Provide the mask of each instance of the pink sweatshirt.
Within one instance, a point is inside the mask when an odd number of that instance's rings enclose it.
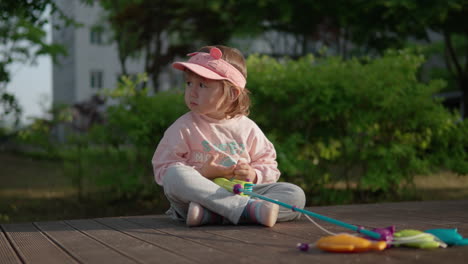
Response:
[[[156,182],[160,185],[168,167],[179,164],[190,166],[199,169],[208,158],[215,153],[219,153],[219,158],[214,162],[228,167],[236,163],[240,158],[245,159],[255,170],[257,174],[257,179],[256,183],[272,183],[278,180],[280,173],[277,168],[276,153],[273,145],[266,137],[261,130],[252,120],[245,116],[239,116],[235,118],[226,120],[217,120],[192,112],[188,112],[177,120],[167,129],[154,154],[152,160],[153,168]]]

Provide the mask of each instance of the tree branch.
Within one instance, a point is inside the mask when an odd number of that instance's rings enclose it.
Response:
[[[468,42],[466,45],[465,60],[465,67],[464,72],[467,76],[468,74]],[[465,37],[468,37],[468,30],[464,33],[466,33]]]
[[[450,56],[449,58],[451,59],[455,67],[456,71],[456,73],[460,76],[462,76],[463,72],[463,71],[455,53],[453,46],[451,37],[449,33],[448,33],[444,30],[443,34],[446,47]]]
[[[346,60],[348,56],[347,51],[347,46],[350,33],[350,29],[348,25],[347,24],[344,28],[344,31],[342,43],[342,58]]]
[[[449,53],[447,46],[445,44],[444,53],[443,55],[445,63],[449,72],[452,76],[456,76],[456,73],[454,72],[452,64],[449,57],[450,56]]]

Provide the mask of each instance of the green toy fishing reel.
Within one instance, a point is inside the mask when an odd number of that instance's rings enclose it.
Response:
[[[231,192],[244,196],[249,196],[243,192],[244,191],[238,193],[234,190],[243,190],[247,191],[252,192],[252,191],[254,184],[251,182],[247,181],[243,181],[234,179],[230,180],[225,178],[215,178],[213,181],[220,186],[225,189]]]

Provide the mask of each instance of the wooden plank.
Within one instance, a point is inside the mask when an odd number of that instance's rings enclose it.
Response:
[[[236,239],[228,238],[224,236],[220,236],[203,231],[205,227],[193,228],[188,228],[183,223],[170,219],[167,217],[127,217],[124,219],[145,227],[154,229],[201,245],[219,250],[231,256],[232,257],[222,262],[225,263],[272,263],[267,259],[259,259],[248,253],[252,248],[253,246],[248,244],[244,241]],[[237,228],[234,226],[223,226],[226,228]],[[208,259],[211,255],[207,255]]]
[[[75,259],[69,255],[59,247],[45,235],[41,232],[31,223],[22,223],[20,224],[6,224],[2,225],[6,235],[19,255],[22,261],[28,263],[45,263],[49,264],[56,263],[78,263]]]
[[[340,220],[358,226],[363,226],[367,228],[378,227],[384,227],[393,225],[397,226],[397,230],[406,229],[413,229],[424,230],[432,228],[463,228],[468,222],[468,221],[458,221],[448,220],[443,217],[445,215],[451,215],[450,211],[453,210],[457,216],[463,214],[468,215],[467,211],[463,212],[463,203],[458,202],[449,202],[454,206],[441,207],[436,211],[434,208],[434,202],[423,203],[413,202],[382,204],[339,206],[320,207],[308,208],[308,210]],[[350,232],[348,229],[340,228],[320,220],[314,219],[317,223],[334,232]],[[307,222],[307,219],[303,216],[299,222]],[[427,217],[433,213],[438,217]],[[409,210],[406,208],[418,208],[415,210]]]
[[[446,221],[459,221],[468,222],[468,215],[466,211],[468,207],[468,200],[460,200],[456,201],[438,201],[416,202],[405,202],[391,203],[351,205],[332,206],[322,207],[314,207],[309,209],[318,213],[326,214],[328,212],[343,214],[362,215],[387,214],[395,217],[407,215],[418,215],[422,217],[436,219]]]
[[[227,229],[220,226],[208,226],[203,228],[206,232],[235,239],[242,239],[252,248],[245,252],[259,258],[266,258],[270,263],[273,262],[290,263],[291,261],[298,262],[308,262],[335,263],[331,260],[324,259],[321,252],[315,249],[310,250],[316,254],[310,255],[301,254],[302,252],[298,251],[296,247],[299,242],[305,241],[289,233],[284,234],[279,232],[274,231],[282,226],[280,225],[288,225],[289,223],[276,224],[273,228],[269,228],[258,225],[241,225]]]
[[[21,263],[19,258],[7,239],[1,227],[0,228],[0,264],[2,264]]]
[[[391,203],[376,204],[356,205],[317,207],[309,208],[311,211],[344,221],[355,225],[374,226],[383,227],[389,225],[400,224],[400,229],[405,228],[423,229],[426,228],[453,228],[468,223],[466,207],[468,209],[468,201],[432,201],[430,202],[413,202]],[[317,222],[323,223],[321,220]]]
[[[186,227],[184,224],[167,218],[155,218],[157,219],[132,217],[127,219],[131,221],[147,227],[154,228],[160,231],[169,233],[199,243],[218,249],[230,254],[233,257],[223,262],[228,263],[248,262],[263,263],[290,263],[291,260],[288,256],[294,255],[296,261],[304,261],[309,259],[305,259],[300,255],[296,255],[297,251],[295,247],[297,239],[292,240],[288,237],[276,238],[278,235],[272,232],[269,232],[268,240],[259,241],[249,236],[243,236],[250,229],[257,228],[269,230],[269,228],[258,226],[227,225],[213,226],[206,226],[191,228]],[[230,236],[231,233],[238,234],[238,236]],[[220,230],[220,232],[213,232],[213,230]],[[284,243],[291,242],[288,244]]]
[[[174,253],[161,248],[154,245],[127,235],[119,231],[99,223],[93,220],[71,220],[65,222],[70,225],[98,241],[139,263],[150,263],[155,261],[155,259],[163,263],[189,263],[189,260]]]
[[[121,218],[105,218],[101,219],[95,219],[100,223],[110,227],[131,236],[176,254],[182,256],[195,262],[203,262],[201,263],[214,262],[221,263],[231,256],[220,250],[205,246],[201,244],[163,232],[153,229],[146,228]]]
[[[394,248],[381,252],[371,252],[360,254],[335,254],[322,252],[314,248],[308,252],[298,252],[295,248],[296,242],[304,242],[313,243],[321,237],[326,235],[319,230],[315,225],[308,223],[306,219],[285,223],[280,223],[272,228],[264,228],[257,226],[207,226],[195,228],[187,228],[182,224],[166,218],[129,218],[129,220],[144,224],[165,232],[182,236],[200,241],[209,245],[211,238],[225,237],[230,241],[242,242],[238,248],[247,256],[254,257],[256,261],[263,261],[279,263],[286,262],[309,262],[316,261],[322,263],[354,263],[358,262],[369,263],[382,262],[405,263],[413,263],[417,261],[425,263],[442,263],[448,259],[452,259],[457,263],[463,263],[466,258],[466,254],[463,247],[433,250],[410,249],[406,248]],[[453,226],[445,226],[447,222],[436,219],[429,219],[418,214],[432,211],[430,205],[426,207],[420,208],[417,214],[395,215],[386,208],[377,211],[384,214],[372,215],[372,210],[367,209],[365,204],[351,210],[338,208],[333,214],[338,220],[342,216],[346,216],[343,220],[369,225],[380,226],[384,224],[396,224],[402,229],[420,227],[416,229],[441,228],[449,228]],[[217,241],[212,246],[226,247],[226,252],[233,253],[232,249],[237,249],[236,245],[229,247],[224,242]],[[321,223],[336,232],[353,232],[327,223]],[[449,223],[462,225],[461,230],[467,230],[463,223],[455,222]],[[439,211],[443,214],[444,207]],[[323,210],[328,212],[334,210]],[[376,204],[371,206],[376,208]]]
[[[273,253],[280,253],[276,258],[283,258],[288,255],[289,260],[301,262],[306,259],[323,263],[355,263],[359,262],[370,263],[380,262],[407,263],[414,263],[417,259],[422,263],[444,263],[446,259],[454,260],[454,263],[464,263],[464,256],[466,259],[466,252],[463,247],[444,249],[432,250],[428,250],[401,248],[394,248],[381,252],[369,252],[362,254],[334,254],[322,252],[314,248],[302,256],[301,252],[288,250],[294,247],[294,239],[288,239],[287,235],[297,235],[311,228],[316,228],[312,225],[304,226],[303,230],[296,230],[295,234],[290,232],[281,236],[270,234],[273,232],[278,232],[282,227],[291,225],[293,223],[280,223],[270,229],[252,227],[252,228],[243,227],[241,232],[229,230],[224,230],[220,227],[219,231],[212,227],[202,228],[207,232],[219,234],[234,238],[240,238],[248,240],[252,244],[263,244],[276,248]],[[301,241],[313,244],[322,236],[311,236],[308,241]]]
[[[124,263],[136,263],[133,260],[106,246],[73,228],[65,223],[61,221],[59,222],[39,222],[35,224],[41,231],[45,233],[68,252],[81,262],[86,263],[103,263],[111,259],[113,264]]]
[[[312,208],[309,210],[322,213],[340,220],[346,219],[346,222],[354,222],[355,225],[360,225],[378,226],[383,227],[387,225],[396,225],[399,230],[409,228],[421,230],[432,228],[453,228],[457,227],[461,233],[468,233],[468,229],[466,223],[460,222],[445,221],[444,217],[432,218],[427,218],[427,215],[437,210],[437,216],[450,215],[456,215],[460,216],[467,215],[467,211],[463,211],[463,203],[458,202],[452,203],[448,203],[454,206],[442,206],[437,208],[433,202],[420,204],[414,203],[406,203],[398,204],[399,207],[392,207],[384,205],[369,205],[329,207],[324,207],[322,211]],[[409,263],[416,261],[427,263],[444,263],[449,258],[451,262],[458,263],[464,263],[466,258],[463,247],[453,247],[453,248],[433,250],[429,251],[417,249],[397,248],[392,248],[380,253],[370,253],[373,254],[378,254],[379,258],[373,257],[374,261],[381,261],[380,255],[384,255],[386,261]],[[302,229],[309,229],[303,226],[307,223],[305,219],[285,225],[279,223],[276,227],[285,227],[274,230],[278,232],[293,232],[300,235]],[[330,229],[335,229],[332,225],[320,221],[316,221]],[[359,261],[365,261],[365,258],[361,258],[362,254],[360,254]],[[310,228],[314,228],[314,224],[310,224]],[[350,260],[357,261],[353,256]],[[337,258],[337,262],[342,261]]]
[[[115,218],[105,218],[90,220],[79,220],[2,225],[4,232],[0,232],[0,263],[75,263],[105,263],[109,261],[119,263],[152,263],[156,262],[183,263],[191,262],[200,263],[312,263],[373,263],[378,262],[401,263],[446,263],[465,263],[468,252],[466,247],[453,247],[445,249],[427,250],[403,248],[393,248],[380,252],[372,252],[357,254],[337,254],[323,252],[313,247],[309,252],[301,252],[296,249],[296,243],[301,242],[313,244],[320,238],[327,235],[304,217],[298,221],[279,223],[272,228],[268,228],[257,225],[224,225],[189,228],[183,223],[172,220],[166,216],[142,216]],[[382,227],[394,224],[398,230],[408,228],[423,230],[430,228],[458,228],[460,233],[467,236],[468,232],[468,201],[433,201],[431,202],[413,202],[315,207],[309,210],[349,223],[369,227]],[[318,220],[319,224],[334,232],[355,233],[349,230]]]

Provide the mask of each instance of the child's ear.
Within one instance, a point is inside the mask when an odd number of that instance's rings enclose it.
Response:
[[[238,98],[240,94],[240,89],[238,87],[232,86],[231,89],[231,98],[232,102],[236,101]]]

